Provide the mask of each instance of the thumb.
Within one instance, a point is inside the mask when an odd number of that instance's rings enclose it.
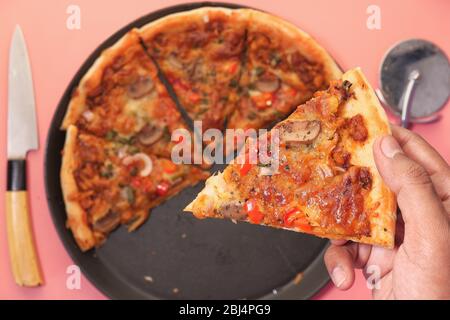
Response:
[[[437,236],[445,234],[444,228],[448,228],[448,223],[445,211],[441,202],[435,190],[431,179],[427,171],[418,163],[407,157],[394,137],[390,136],[384,136],[376,141],[374,145],[374,156],[377,167],[384,181],[391,190],[396,194],[398,205],[401,211],[402,217],[405,223],[405,236],[404,243],[416,243],[420,246],[415,248],[423,247],[420,244],[426,245],[423,240],[429,240],[433,239]]]

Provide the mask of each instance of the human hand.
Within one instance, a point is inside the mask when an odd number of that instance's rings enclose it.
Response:
[[[380,273],[379,287],[372,290],[373,297],[377,299],[450,299],[450,167],[442,157],[421,137],[406,129],[392,125],[392,136],[385,136],[376,141],[373,148],[376,165],[384,181],[396,195],[399,209],[396,231],[396,244],[393,250],[369,245],[342,241],[333,241],[325,255],[326,266],[335,285],[342,290],[349,289],[353,284],[355,276],[355,268],[361,268],[366,278],[370,276],[367,267],[374,265],[379,267]]]

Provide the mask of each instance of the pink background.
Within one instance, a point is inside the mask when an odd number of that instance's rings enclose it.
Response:
[[[0,0],[0,168],[1,189],[5,190],[6,172],[6,127],[8,51],[11,37],[15,24],[20,24],[25,34],[29,51],[34,79],[41,148],[29,154],[28,178],[35,235],[45,277],[46,284],[38,289],[19,288],[13,281],[9,264],[4,213],[4,197],[0,197],[0,275],[0,298],[7,299],[102,299],[106,298],[83,277],[81,290],[66,290],[66,269],[72,262],[59,239],[51,220],[45,197],[43,171],[44,144],[52,115],[63,92],[78,68],[92,51],[105,39],[124,25],[153,10],[179,3],[172,0],[136,0],[118,1],[56,0],[50,1]],[[385,51],[395,43],[401,40],[415,37],[428,39],[439,45],[445,52],[450,53],[450,0],[414,1],[351,0],[329,1],[320,0],[298,1],[273,0],[263,1],[242,1],[238,2],[274,13],[294,23],[312,35],[331,53],[344,69],[360,65],[374,87],[378,86],[378,67]],[[413,129],[421,134],[442,153],[445,158],[450,162],[450,107],[446,107],[440,122],[430,125],[418,125]],[[354,288],[342,293],[329,284],[315,298],[322,299],[365,299],[371,297],[362,276],[359,272]],[[81,7],[81,30],[67,30],[66,25],[66,9],[71,3]],[[368,30],[366,26],[366,9],[371,3],[381,7],[381,30]]]

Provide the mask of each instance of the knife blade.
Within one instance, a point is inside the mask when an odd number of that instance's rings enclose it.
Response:
[[[18,285],[31,287],[43,284],[43,279],[36,251],[29,212],[28,199],[26,188],[26,156],[28,151],[38,149],[38,136],[36,119],[34,93],[29,60],[24,38],[21,28],[17,25],[12,38],[9,59],[8,96],[8,119],[7,152],[8,163],[7,172],[6,215],[6,221],[11,267],[15,281]]]
[[[30,65],[26,46],[23,34],[20,26],[17,26],[12,39],[9,57],[8,100],[8,142],[7,155],[8,159],[25,159],[26,153],[30,150],[34,150],[38,149],[38,136],[36,120],[34,93]]]

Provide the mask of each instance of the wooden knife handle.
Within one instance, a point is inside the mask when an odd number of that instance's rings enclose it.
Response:
[[[35,247],[29,212],[29,208],[26,187],[26,164],[25,160],[8,160],[8,177],[6,199],[6,219],[10,258],[14,278],[16,283],[21,286],[34,287],[44,283],[38,258]]]

